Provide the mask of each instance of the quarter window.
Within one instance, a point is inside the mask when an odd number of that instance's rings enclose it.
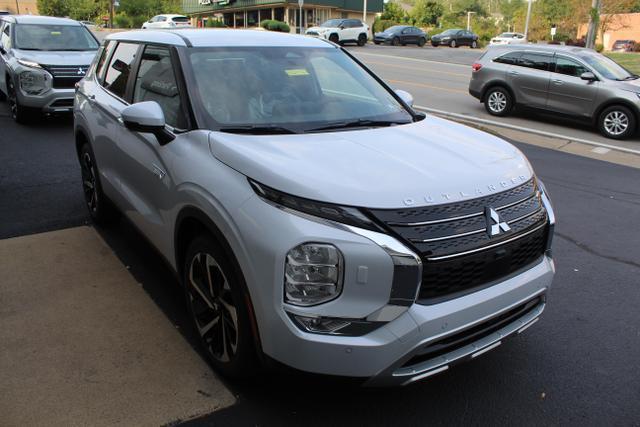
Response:
[[[106,64],[110,57],[116,44],[115,42],[109,41],[104,47],[96,68],[95,74],[97,77],[98,81],[102,84],[104,80],[104,73],[106,66]]]
[[[105,88],[121,98],[124,98],[132,64],[134,62],[139,45],[131,43],[119,43],[116,48],[114,53],[110,61],[103,84]]]
[[[551,61],[551,57],[547,55],[532,53],[528,53],[524,52],[520,58],[517,63],[517,65],[528,68],[531,68],[539,70],[548,71],[550,66]]]
[[[562,57],[557,57],[556,59],[555,72],[558,73],[571,76],[580,77],[584,73],[590,71],[585,67],[579,63],[570,59]]]
[[[179,90],[175,76],[169,49],[164,47],[152,46],[147,46],[144,51],[140,63],[138,74],[136,78],[133,97],[133,102],[155,101],[159,104],[163,111],[167,125],[182,129],[186,128],[186,121],[180,98]]]

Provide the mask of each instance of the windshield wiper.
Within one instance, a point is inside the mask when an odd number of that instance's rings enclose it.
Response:
[[[635,74],[631,74],[633,75],[628,76],[622,80],[634,80],[640,78],[640,76]]]
[[[387,127],[396,125],[405,124],[411,123],[411,121],[405,121],[379,120],[357,119],[359,120],[337,122],[326,125],[316,128],[305,130],[305,132],[317,132],[329,130],[333,130],[350,128],[365,127]]]
[[[221,132],[241,134],[253,134],[257,135],[272,134],[294,134],[299,133],[292,129],[280,126],[272,125],[241,125],[239,126],[234,126],[222,127],[218,129]]]

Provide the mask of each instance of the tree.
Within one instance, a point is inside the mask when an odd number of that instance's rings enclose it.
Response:
[[[101,9],[100,3],[93,0],[68,0],[69,8],[69,15],[72,19],[81,20],[93,20],[100,15]]]
[[[400,4],[393,1],[389,1],[384,4],[383,12],[380,19],[387,20],[397,22],[401,22],[405,15],[405,11]]]
[[[459,16],[465,15],[469,12],[474,12],[478,16],[486,16],[486,11],[480,0],[457,0],[453,5],[453,13]]]
[[[64,17],[69,15],[70,10],[69,6],[69,2],[65,0],[37,0],[37,7],[40,14],[49,16]]]
[[[411,17],[417,25],[436,25],[439,19],[444,13],[444,8],[442,4],[429,0],[416,0],[415,4],[410,13]]]

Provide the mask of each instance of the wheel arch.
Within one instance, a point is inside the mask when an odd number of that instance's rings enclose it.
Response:
[[[502,81],[498,80],[494,80],[486,84],[482,91],[481,96],[481,102],[485,103],[486,99],[486,95],[489,90],[496,87],[500,87],[508,91],[512,98],[514,106],[517,102],[515,94],[508,84]]]
[[[615,99],[608,100],[604,102],[596,109],[594,114],[592,118],[593,123],[597,125],[601,114],[606,109],[613,106],[620,105],[625,107],[629,109],[632,113],[636,122],[636,132],[640,127],[640,112],[638,108],[631,102],[625,99],[619,98],[613,98]]]
[[[75,144],[76,154],[80,159],[80,153],[81,147],[85,144],[90,144],[90,140],[87,132],[82,126],[77,126],[74,133],[75,139]]]
[[[182,208],[177,217],[175,222],[174,233],[174,258],[177,274],[182,285],[182,280],[183,276],[186,251],[190,242],[197,236],[203,234],[209,234],[222,249],[240,281],[251,321],[252,334],[258,353],[258,357],[262,357],[262,349],[258,324],[250,293],[243,273],[241,267],[229,242],[215,222],[205,213],[199,208],[192,206],[187,206]]]

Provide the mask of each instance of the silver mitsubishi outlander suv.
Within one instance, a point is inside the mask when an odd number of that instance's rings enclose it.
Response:
[[[11,115],[17,122],[24,123],[38,116],[38,113],[71,112],[73,107],[75,84],[83,78],[99,46],[98,41],[85,26],[74,20],[59,18],[35,16],[7,15],[0,19],[0,97],[8,99]]]
[[[159,250],[183,285],[190,314],[212,364],[226,376],[246,376],[261,363],[275,361],[306,372],[361,378],[368,385],[405,385],[441,372],[461,361],[475,358],[531,326],[542,313],[555,270],[550,250],[555,220],[546,190],[521,152],[502,139],[456,123],[413,111],[410,94],[392,89],[344,49],[326,40],[271,32],[220,30],[147,31],[108,35],[86,77],[79,84],[74,105],[75,139],[87,205],[95,223],[107,223],[118,210]]]

